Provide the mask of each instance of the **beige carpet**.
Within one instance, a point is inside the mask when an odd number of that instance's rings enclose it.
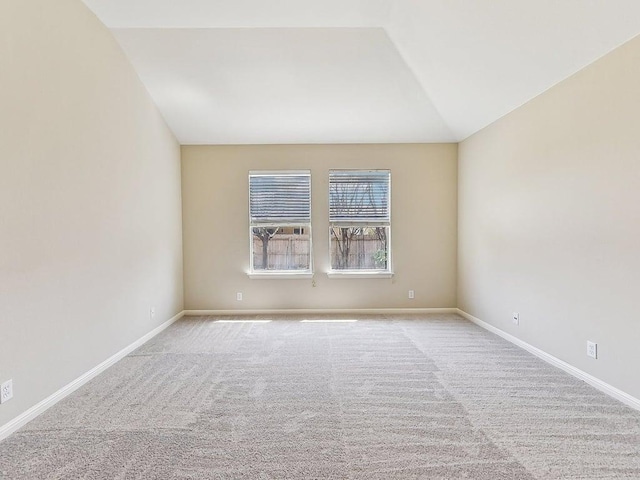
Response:
[[[413,317],[355,318],[355,322],[325,322],[332,318],[315,317],[316,322],[300,322],[301,318],[247,317],[243,320],[273,320],[267,323],[230,322],[234,317],[186,317],[0,444],[0,479],[478,479],[640,479],[640,414],[495,336],[454,315],[425,315]]]

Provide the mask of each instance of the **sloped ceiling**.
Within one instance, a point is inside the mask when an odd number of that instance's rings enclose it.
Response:
[[[84,0],[87,5],[113,31],[181,144],[348,143],[459,142],[640,33],[640,1],[634,0],[184,0]]]

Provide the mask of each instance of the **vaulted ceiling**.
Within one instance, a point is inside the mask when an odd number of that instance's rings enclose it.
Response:
[[[84,0],[119,41],[181,144],[348,143],[449,142],[466,138],[640,33],[640,1],[634,0],[179,0]]]

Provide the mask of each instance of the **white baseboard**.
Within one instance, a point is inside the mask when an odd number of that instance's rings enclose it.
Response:
[[[293,315],[336,314],[371,315],[380,314],[378,315],[390,314],[414,314],[437,313],[459,313],[457,308],[377,308],[372,309],[266,309],[244,310],[239,309],[231,310],[184,310],[185,316],[198,316],[261,315],[285,315],[289,314]]]
[[[560,369],[585,382],[608,395],[637,410],[640,410],[640,400],[575,367],[572,365],[549,354],[481,320],[457,308],[457,313],[477,325],[501,337],[536,356],[550,364]]]
[[[51,395],[4,425],[0,427],[0,441],[25,425],[64,398],[120,360],[155,336],[185,315],[183,311],[162,324],[95,367],[74,380]]]

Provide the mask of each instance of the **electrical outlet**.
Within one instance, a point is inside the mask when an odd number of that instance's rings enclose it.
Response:
[[[514,312],[512,315],[512,323],[515,325],[519,325],[520,321],[519,317],[519,313],[518,312]]]
[[[0,404],[4,403],[8,401],[13,398],[13,391],[12,380],[10,379],[0,385]]]
[[[408,298],[410,299],[414,299],[415,297],[415,291],[413,290],[409,290],[408,293]]]
[[[587,356],[591,357],[592,358],[597,359],[597,343],[589,341],[587,341]]]
[[[149,313],[150,315],[150,317],[152,320],[155,316],[155,309],[154,307],[150,307]]]
[[[237,301],[241,301],[243,300],[243,296],[242,292],[237,292],[236,297]]]

